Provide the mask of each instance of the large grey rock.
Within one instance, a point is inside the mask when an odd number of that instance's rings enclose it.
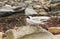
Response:
[[[38,26],[22,26],[20,27],[16,30],[10,30],[7,35],[8,38],[6,39],[60,39],[49,32],[42,28]]]
[[[25,13],[26,15],[30,15],[37,14],[37,12],[32,8],[26,8]]]

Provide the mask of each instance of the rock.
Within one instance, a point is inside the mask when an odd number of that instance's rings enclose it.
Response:
[[[7,39],[16,39],[14,35],[16,32],[16,30],[9,30],[7,34],[8,34],[6,38]],[[13,31],[13,32],[12,33],[12,31]],[[14,32],[15,32],[15,33],[14,34]]]
[[[26,8],[25,13],[26,15],[30,15],[37,14],[37,12],[32,8]]]
[[[40,15],[48,15],[48,13],[46,12],[39,12]]]
[[[38,9],[42,7],[39,5],[34,5],[33,8],[38,8]]]
[[[60,9],[59,10],[60,6],[60,1],[52,1],[51,6],[51,10],[53,14],[58,15],[59,15],[60,11],[59,13]]]
[[[44,15],[48,15],[48,11],[47,13],[44,9],[40,9],[38,14]]]
[[[1,33],[0,31],[0,39],[2,39],[3,35],[2,31]]]
[[[16,30],[10,30],[7,35],[9,39],[13,39],[11,38],[16,39],[58,39],[56,38],[60,39],[60,38],[57,37],[52,34],[46,30],[41,27],[37,26],[22,26],[20,27]],[[10,35],[10,33],[11,33],[11,34]],[[12,36],[13,36],[13,37],[12,38]]]
[[[59,39],[60,37],[60,35],[54,35],[59,38],[56,39]]]

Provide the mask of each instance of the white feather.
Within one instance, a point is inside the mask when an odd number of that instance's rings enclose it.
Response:
[[[27,19],[27,23],[34,24],[46,24],[44,22],[35,20],[29,19],[27,17],[26,21]]]
[[[42,15],[41,17],[31,17],[31,16],[29,16],[30,17],[30,19],[28,18],[26,19],[27,23],[30,23],[30,24],[45,24],[46,22],[43,22],[45,20],[46,21],[50,19],[50,17],[43,17]],[[42,19],[44,19],[43,21]],[[42,21],[41,20],[42,20]]]

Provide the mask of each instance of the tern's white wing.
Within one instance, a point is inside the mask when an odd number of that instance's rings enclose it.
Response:
[[[27,18],[26,21],[31,24],[46,24],[44,22],[36,20],[30,19]]]

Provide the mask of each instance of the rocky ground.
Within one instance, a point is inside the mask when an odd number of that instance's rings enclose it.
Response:
[[[17,27],[24,26],[26,25],[26,20],[25,19],[26,19],[26,16],[25,15],[21,15],[20,13],[14,14],[10,16],[6,16],[6,17],[0,17],[0,31],[2,31],[5,32],[6,30],[8,30],[8,29],[12,29],[17,26]],[[60,14],[60,9],[59,8],[60,8],[60,2],[51,2],[50,6],[51,5],[51,9],[49,8],[52,11],[49,11],[49,16],[51,14],[51,15],[59,15]],[[43,13],[45,14],[46,12],[42,9],[40,11],[44,11]],[[58,22],[56,21],[57,23],[60,24],[60,22]],[[25,39],[25,38],[21,38],[21,39]],[[42,12],[40,12],[40,15]],[[29,37],[29,36],[26,36],[26,37]],[[47,25],[48,27],[49,25]],[[26,39],[28,39],[28,38],[26,38]],[[34,39],[36,39],[35,37]],[[52,23],[52,24],[54,24]],[[37,36],[35,35],[35,36]],[[31,39],[33,39],[31,38]],[[47,9],[48,10],[48,9]],[[45,12],[45,13],[44,12]],[[48,13],[48,12],[47,13]],[[60,19],[59,19],[60,20]],[[51,23],[51,22],[50,23]],[[51,24],[50,24],[51,25]],[[46,25],[45,25],[46,26]],[[52,25],[53,26],[53,25]],[[54,25],[55,26],[55,25]],[[60,26],[60,25],[59,25]],[[33,36],[34,37],[34,36]]]

